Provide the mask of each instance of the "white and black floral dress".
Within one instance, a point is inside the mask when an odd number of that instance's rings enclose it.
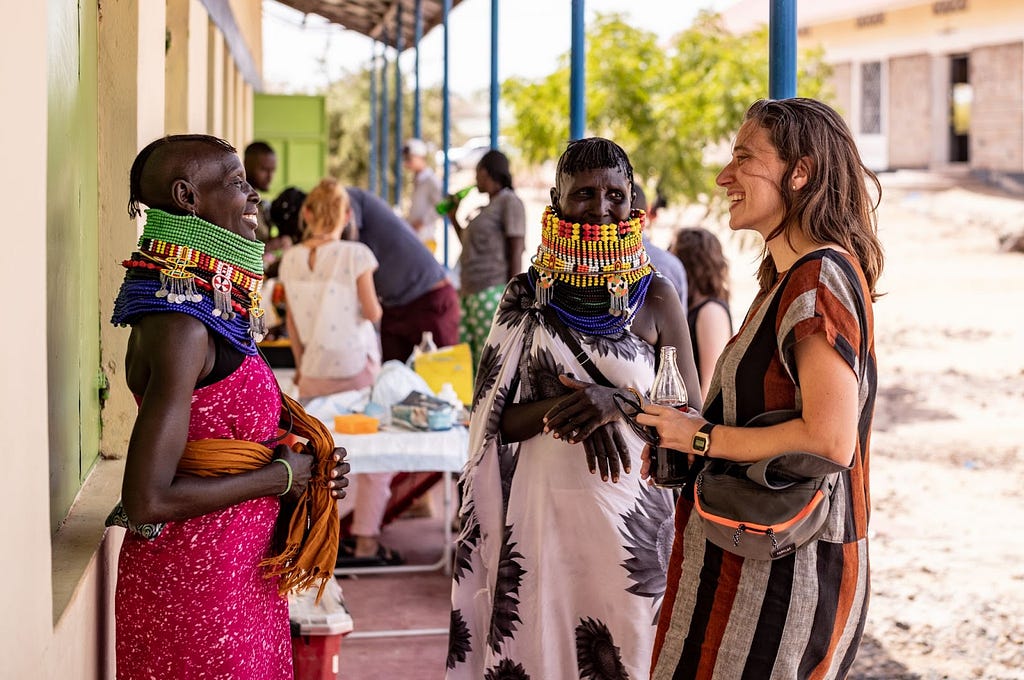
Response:
[[[633,469],[614,485],[589,472],[582,444],[572,445],[543,433],[520,443],[502,444],[497,427],[505,403],[532,402],[566,392],[556,378],[561,372],[590,380],[583,368],[534,306],[530,284],[517,276],[506,289],[481,358],[476,384],[470,436],[470,460],[464,473],[463,529],[459,538],[454,573],[447,678],[475,679],[647,678],[673,534],[672,495],[639,479],[641,440],[627,427],[617,425],[630,450]],[[616,337],[577,336],[592,360],[613,383],[647,391],[654,377],[654,348],[627,331]]]

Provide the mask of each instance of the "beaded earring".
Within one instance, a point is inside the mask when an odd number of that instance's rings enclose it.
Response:
[[[535,287],[535,299],[538,306],[545,306],[551,302],[553,295],[553,287],[555,283],[554,276],[548,272],[538,270],[538,275]]]
[[[265,318],[265,313],[261,306],[261,282],[255,291],[250,292],[249,321],[249,330],[250,334],[256,342],[261,342],[267,333]]]
[[[629,285],[624,277],[617,275],[613,275],[606,278],[606,286],[610,296],[610,306],[608,312],[613,316],[621,316],[628,313],[629,291]]]
[[[198,302],[203,298],[196,289],[194,275],[186,270],[194,265],[192,261],[192,249],[185,249],[181,257],[171,257],[166,260],[166,266],[160,269],[159,278],[161,285],[154,295],[159,298],[165,298],[170,304],[179,304],[187,301]]]
[[[218,262],[216,266],[216,272],[211,281],[211,287],[213,291],[214,309],[212,315],[228,320],[235,318],[235,313],[232,308],[232,302],[231,298],[232,288],[231,277],[234,269],[230,265],[224,262]]]

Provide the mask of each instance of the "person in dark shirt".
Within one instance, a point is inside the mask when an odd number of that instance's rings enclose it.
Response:
[[[458,296],[445,271],[405,220],[398,216],[384,200],[365,190],[355,187],[346,187],[351,200],[352,216],[350,227],[357,230],[358,240],[368,246],[380,264],[374,275],[374,282],[383,310],[380,328],[383,361],[394,359],[405,361],[422,338],[424,332],[430,331],[438,348],[458,344],[460,311]]]
[[[637,182],[634,186],[635,195],[632,204],[632,208],[647,211],[647,224],[643,237],[643,243],[649,257],[656,270],[673,284],[685,311],[687,302],[688,290],[688,282],[686,269],[678,257],[652,243],[649,236],[652,226],[654,210],[648,211],[648,202],[641,186]]]

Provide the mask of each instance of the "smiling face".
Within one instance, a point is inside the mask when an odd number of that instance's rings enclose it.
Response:
[[[747,121],[741,127],[737,135],[731,160],[719,174],[715,183],[725,188],[730,205],[730,229],[751,229],[761,233],[766,239],[780,224],[786,211],[780,188],[786,166],[770,141],[767,130],[753,121]]]
[[[581,170],[573,174],[562,173],[559,177],[558,185],[551,190],[552,205],[556,208],[560,216],[566,221],[590,224],[611,224],[629,219],[632,202],[632,185],[626,174],[620,167]]]
[[[199,164],[191,180],[194,191],[194,208],[196,216],[250,240],[256,240],[258,194],[246,180],[246,176],[242,163],[236,154],[214,151]]]

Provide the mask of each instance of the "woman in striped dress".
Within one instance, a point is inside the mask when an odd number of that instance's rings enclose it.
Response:
[[[871,304],[883,261],[867,179],[880,191],[877,178],[862,164],[850,131],[835,110],[808,98],[753,103],[736,138],[732,159],[717,177],[730,202],[730,228],[759,231],[767,243],[758,275],[760,289],[737,335],[729,342],[717,366],[702,416],[651,405],[638,421],[656,426],[667,448],[748,463],[788,451],[807,451],[852,467],[840,475],[825,528],[816,540],[773,562],[742,558],[708,542],[692,504],[692,491],[680,499],[676,517],[676,534],[655,646],[652,678],[843,678],[849,672],[861,640],[869,595],[867,528],[869,512],[869,448],[876,384]],[[769,428],[742,427],[754,416],[775,409],[800,409],[801,417]]]

